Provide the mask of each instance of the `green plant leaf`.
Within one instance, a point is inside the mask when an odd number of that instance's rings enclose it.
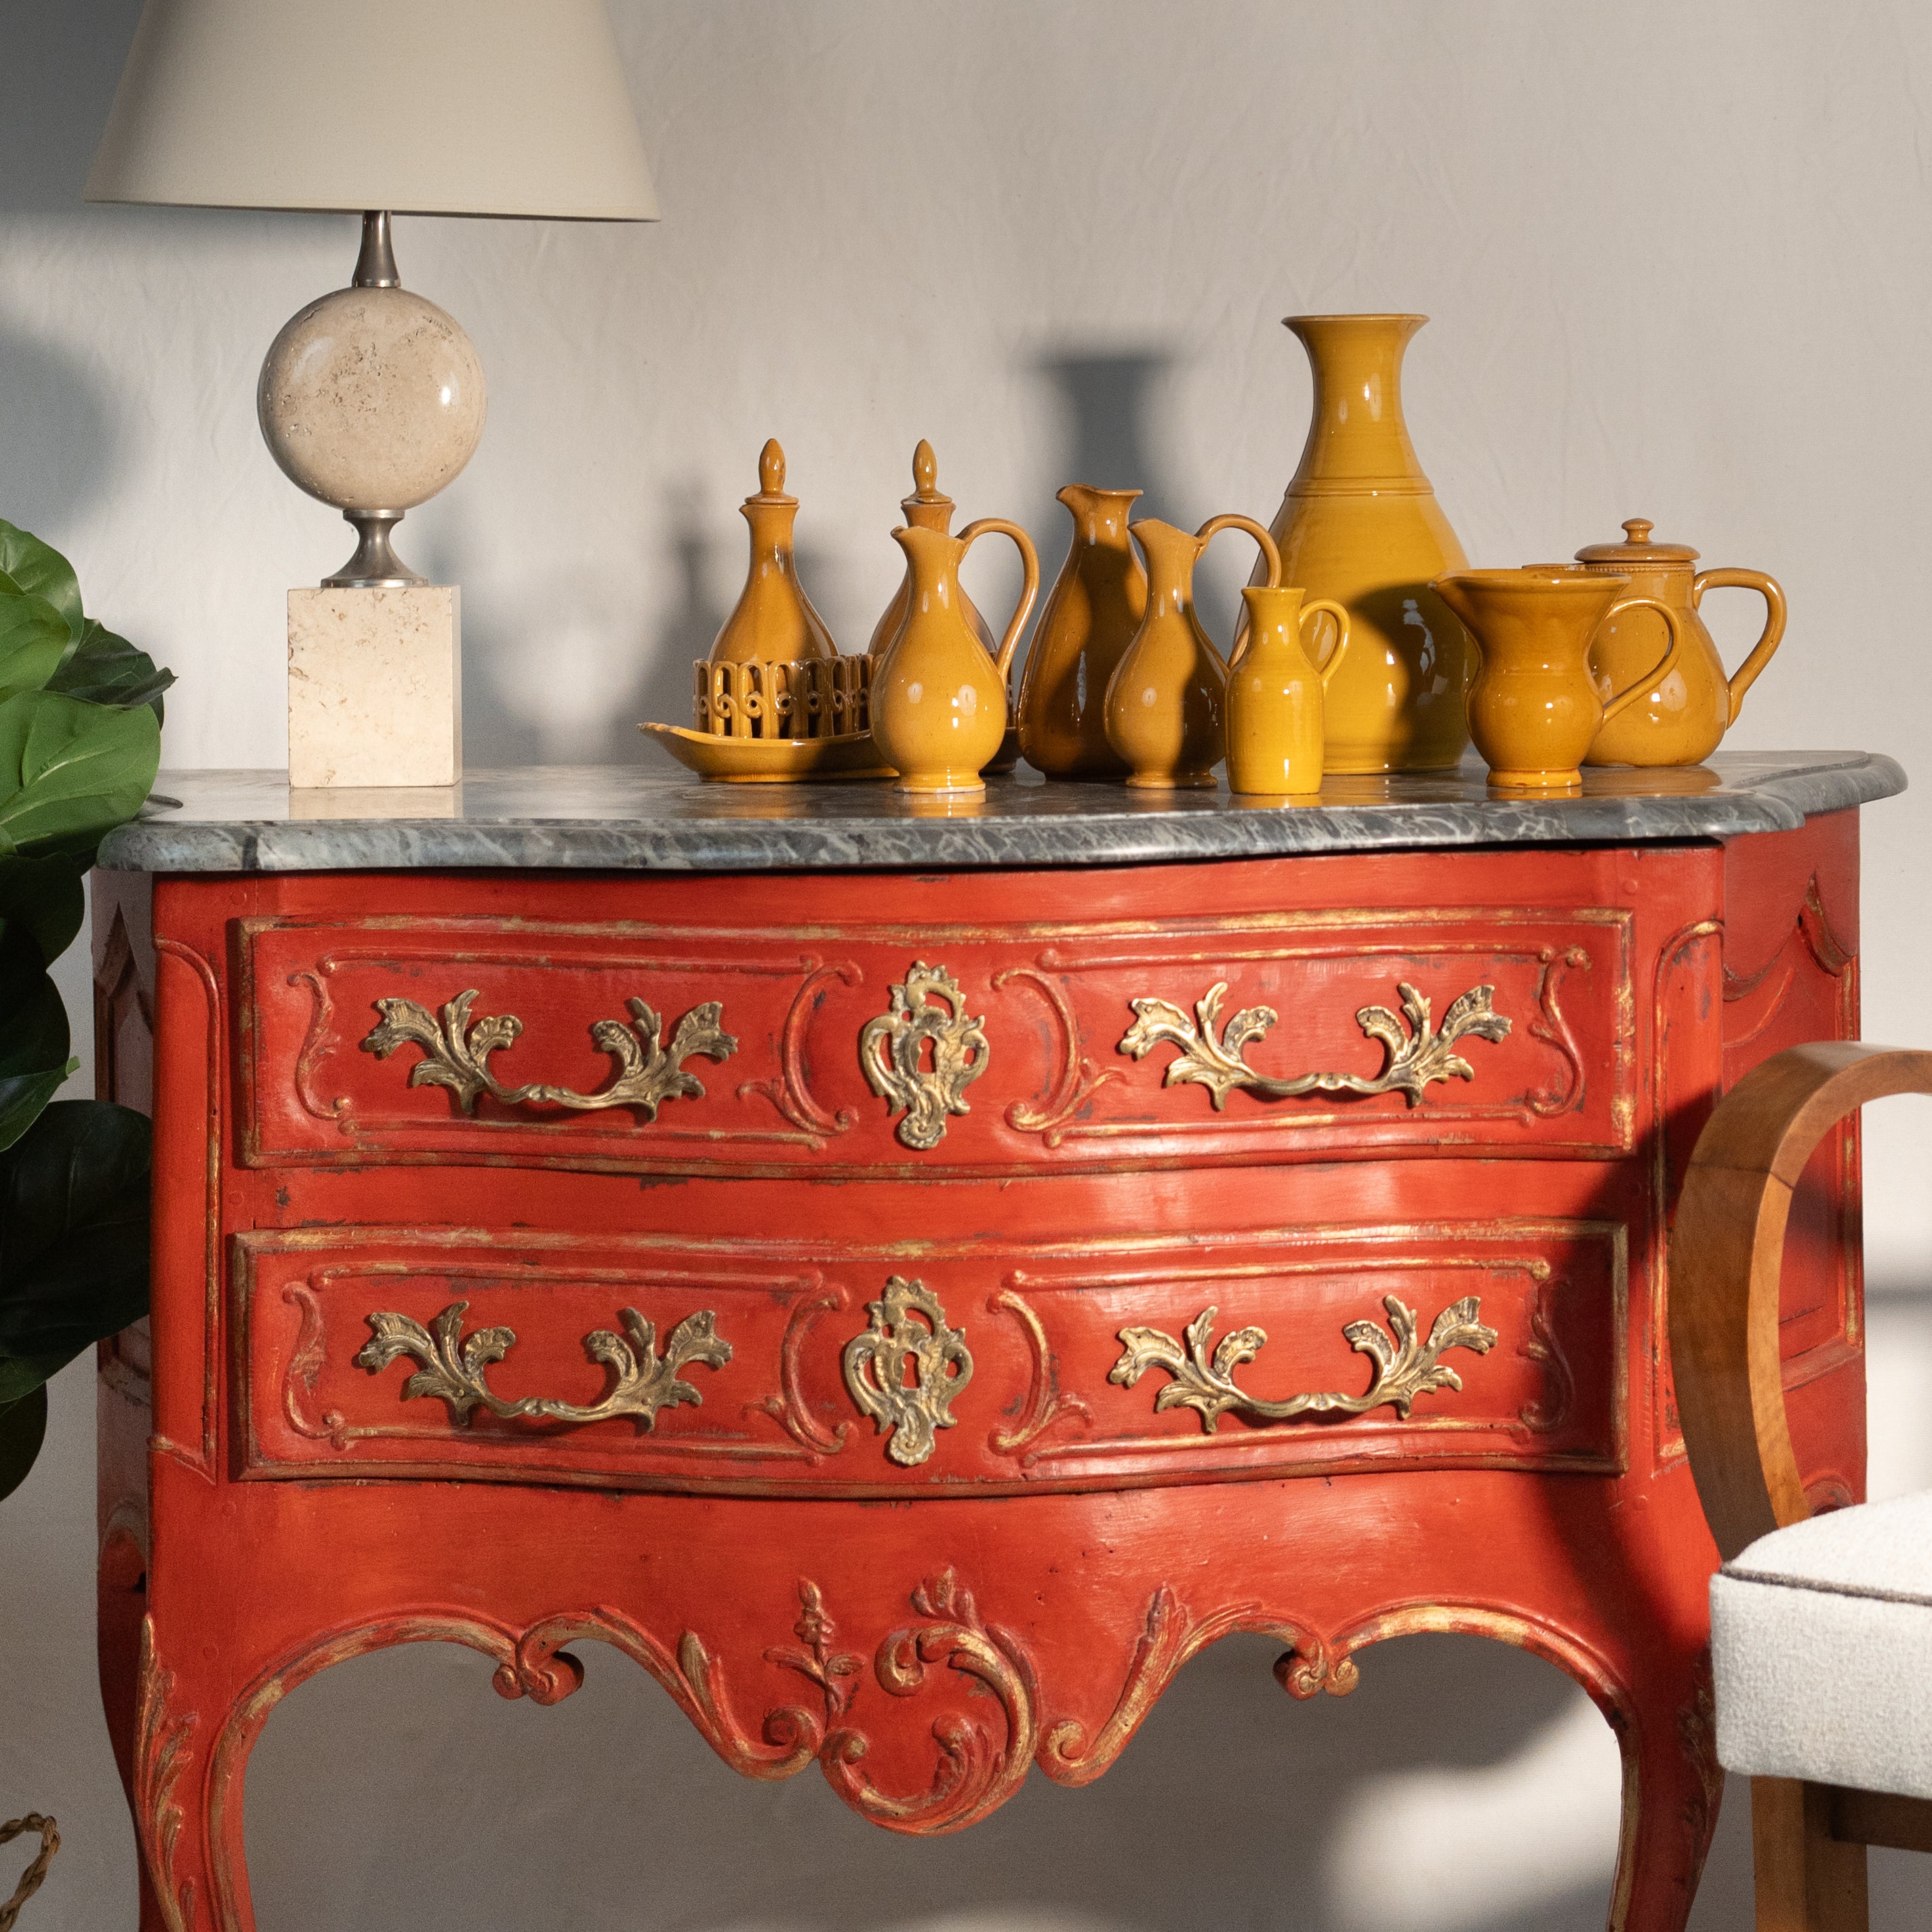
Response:
[[[48,1405],[43,1382],[17,1400],[0,1403],[0,1501],[18,1488],[33,1466],[45,1436]]]
[[[46,686],[61,667],[74,640],[64,617],[50,603],[37,596],[0,592],[0,699]]]
[[[49,692],[34,692],[0,701],[0,857],[16,850],[33,856],[89,853],[107,831],[135,816],[152,788],[159,764],[159,724],[151,709],[116,710]]]
[[[76,1064],[69,1059],[68,1023],[59,992],[45,970],[38,946],[25,929],[10,928],[0,935],[0,1150],[10,1148],[26,1133]],[[4,1227],[0,1227],[0,1247],[5,1240]]]
[[[124,1328],[148,1312],[150,1124],[145,1115],[108,1102],[69,1101],[51,1105],[22,1139],[0,1156],[0,1402],[18,1398],[99,1340]]]
[[[15,856],[0,860],[0,934],[10,928],[25,932],[33,940],[44,963],[50,967],[76,937],[85,916],[85,896],[82,882],[87,862],[84,857],[27,859]]]
[[[75,573],[66,559],[49,545],[10,523],[0,519],[0,570],[12,587],[28,596],[46,600],[59,614],[74,638],[80,635],[84,623],[80,593]]]
[[[171,670],[156,667],[152,658],[92,619],[88,620],[77,642],[44,688],[99,704],[126,708],[151,704],[158,720],[162,716],[161,694],[176,681]]]

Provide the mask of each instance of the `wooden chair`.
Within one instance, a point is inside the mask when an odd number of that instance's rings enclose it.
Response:
[[[1834,1124],[1867,1101],[1900,1093],[1932,1094],[1932,1054],[1844,1042],[1809,1045],[1781,1053],[1754,1069],[1721,1102],[1696,1144],[1678,1211],[1670,1250],[1670,1333],[1678,1403],[1698,1491],[1724,1562],[1712,1588],[1719,1757],[1727,1769],[1750,1774],[1757,1932],[1864,1932],[1868,1844],[1932,1852],[1932,1494],[1814,1516],[1804,1492],[1786,1421],[1779,1347],[1779,1280],[1790,1202],[1807,1160]]]

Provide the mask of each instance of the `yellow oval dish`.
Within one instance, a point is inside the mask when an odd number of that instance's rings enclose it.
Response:
[[[638,728],[682,764],[708,781],[742,783],[783,783],[839,778],[886,778],[896,776],[892,767],[882,763],[870,733],[849,734],[811,739],[765,739],[728,736],[654,722],[640,723]]]

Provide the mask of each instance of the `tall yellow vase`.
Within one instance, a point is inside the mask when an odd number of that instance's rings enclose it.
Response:
[[[1346,607],[1350,620],[1351,649],[1326,692],[1324,767],[1331,774],[1438,770],[1455,766],[1468,740],[1464,702],[1475,662],[1463,626],[1430,586],[1432,578],[1464,567],[1467,560],[1417,459],[1401,411],[1400,371],[1406,345],[1427,318],[1410,314],[1286,317],[1311,358],[1314,381],[1312,418],[1306,448],[1270,530],[1280,552],[1280,581]]]

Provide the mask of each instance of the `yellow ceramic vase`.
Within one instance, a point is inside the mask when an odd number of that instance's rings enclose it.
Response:
[[[1243,592],[1247,621],[1245,644],[1229,673],[1227,692],[1227,762],[1229,786],[1235,794],[1304,797],[1319,792],[1323,776],[1324,692],[1341,664],[1350,638],[1350,618],[1341,605],[1328,600],[1306,601],[1300,587],[1250,587]],[[1304,647],[1301,633],[1307,620],[1321,612],[1334,619],[1335,640],[1320,668]]]
[[[1624,522],[1625,542],[1586,547],[1576,555],[1586,572],[1624,577],[1635,594],[1669,605],[1676,614],[1685,638],[1682,653],[1670,676],[1652,682],[1635,702],[1604,724],[1585,760],[1592,765],[1671,766],[1700,764],[1711,754],[1739,714],[1745,694],[1778,648],[1786,626],[1786,602],[1780,585],[1763,572],[1727,568],[1693,574],[1700,553],[1687,545],[1652,542],[1650,521],[1633,518]],[[1606,696],[1642,676],[1664,649],[1666,627],[1654,610],[1640,608],[1604,620],[1592,640],[1590,664],[1600,692]],[[1727,680],[1714,643],[1698,610],[1705,592],[1721,587],[1748,588],[1763,597],[1767,610],[1763,630],[1738,671]]]
[[[1548,567],[1451,572],[1436,580],[1434,588],[1470,630],[1480,653],[1480,665],[1467,701],[1469,730],[1495,788],[1544,792],[1578,790],[1583,757],[1604,722],[1624,713],[1654,681],[1668,676],[1681,658],[1685,634],[1676,610],[1657,599],[1626,598],[1627,578]],[[1635,682],[1603,702],[1589,670],[1590,643],[1600,622],[1642,607],[1660,613],[1667,632],[1667,650]]]
[[[1128,514],[1142,492],[1072,484],[1057,492],[1075,524],[1071,547],[1035,631],[1021,682],[1018,704],[1020,750],[1028,763],[1052,779],[1122,778],[1128,768],[1107,741],[1104,704],[1111,680],[1144,618],[1148,598],[1147,575],[1128,535]]]
[[[1271,529],[1280,554],[1282,580],[1348,609],[1353,640],[1348,660],[1327,691],[1325,761],[1328,772],[1355,773],[1453,768],[1468,740],[1464,702],[1473,662],[1462,628],[1430,587],[1432,579],[1467,562],[1417,458],[1402,418],[1400,380],[1405,346],[1427,318],[1412,314],[1287,317],[1310,357],[1315,386],[1307,445]]]
[[[1224,529],[1240,528],[1254,536],[1261,548],[1268,586],[1278,584],[1280,564],[1268,532],[1255,520],[1236,514],[1212,518],[1193,534],[1154,519],[1137,522],[1130,527],[1146,560],[1149,591],[1144,618],[1108,686],[1104,713],[1108,742],[1128,768],[1130,787],[1159,789],[1214,786],[1214,768],[1225,756],[1227,664],[1201,626],[1192,598],[1195,565],[1214,536]]]
[[[799,500],[784,493],[786,466],[783,449],[775,439],[764,446],[760,460],[760,492],[746,500],[740,508],[750,527],[750,557],[746,583],[730,615],[717,634],[709,656],[712,664],[799,662],[836,657],[838,653],[830,634],[797,579],[794,551],[794,530]]]
[[[910,793],[970,795],[984,792],[982,771],[999,752],[1007,723],[1006,677],[1018,639],[1038,591],[1037,555],[1023,530],[1004,519],[976,520],[956,538],[938,530],[903,526],[892,532],[907,556],[910,580],[908,614],[898,635],[875,668],[872,686],[871,712],[873,740],[884,760],[898,772],[897,789]],[[990,655],[966,616],[958,574],[960,564],[973,542],[990,531],[1007,536],[1020,550],[1024,573],[1022,593],[996,656]]]

